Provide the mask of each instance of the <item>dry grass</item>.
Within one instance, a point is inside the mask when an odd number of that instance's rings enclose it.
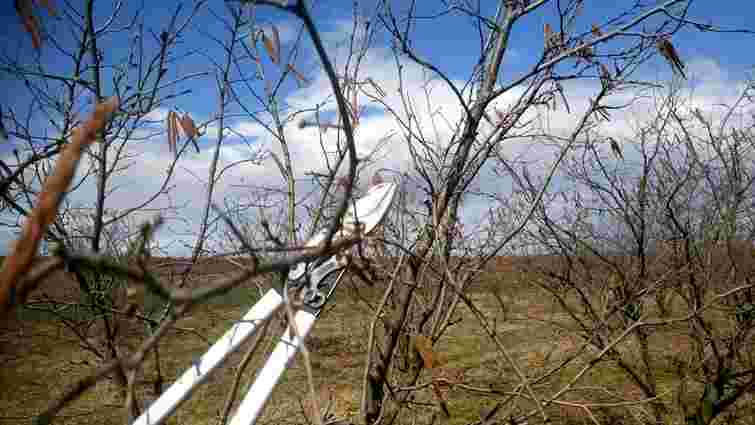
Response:
[[[0,363],[0,424],[14,424],[39,412],[70,383],[90,369],[95,359],[80,348],[73,334],[52,320],[26,318],[6,323],[0,331]],[[541,291],[520,283],[512,272],[495,274],[495,279],[475,286],[470,296],[490,320],[496,318],[496,332],[529,377],[536,377],[578,348],[582,341],[562,328],[563,317]],[[372,313],[352,296],[347,287],[342,287],[330,309],[318,322],[308,342],[320,406],[329,406],[335,417],[352,417],[358,414],[362,370],[365,354],[364,346]],[[494,346],[471,314],[464,307],[459,314],[462,318],[434,348],[444,359],[443,371],[454,375],[442,389],[452,416],[448,424],[465,424],[479,420],[480,409],[491,406],[495,397],[468,393],[455,383],[510,392],[518,383],[512,367],[496,354]],[[178,328],[193,329],[205,339],[191,333],[172,331],[160,344],[162,364],[167,383],[172,382],[195,358],[207,349],[207,340],[214,340],[226,330],[233,319],[240,317],[252,302],[239,301],[256,291],[253,287],[241,295],[232,293],[222,302],[214,302],[198,308],[177,323]],[[308,398],[305,370],[298,359],[287,373],[274,394],[260,424],[303,424],[313,412]],[[215,423],[241,355],[237,354],[176,413],[169,423],[187,425]],[[102,384],[62,412],[61,424],[121,423],[120,401],[110,385]],[[636,400],[641,397],[620,369],[611,360],[598,363],[579,384],[580,388],[603,386],[612,390],[613,395],[603,392],[570,392],[565,400]],[[536,384],[536,391],[548,395],[570,380],[585,363],[576,361],[557,374]],[[548,410],[555,423],[583,422],[584,410],[551,404]],[[681,351],[689,339],[677,335],[654,335],[660,352]],[[152,398],[153,360],[150,356],[139,378],[138,395]],[[674,389],[675,379],[670,370],[658,370],[662,391]],[[490,294],[491,287],[509,301],[507,319],[503,320],[496,300]],[[246,390],[262,361],[259,357],[253,361],[241,383],[242,392]],[[130,329],[127,345],[134,348],[142,339],[142,329],[137,325]],[[362,296],[375,300],[381,295],[379,288],[360,290]],[[432,403],[432,394],[429,387],[418,394],[416,401]],[[420,383],[433,380],[432,371],[424,371]],[[280,326],[272,326],[272,335],[280,335]],[[269,349],[273,342],[272,337],[267,343]]]

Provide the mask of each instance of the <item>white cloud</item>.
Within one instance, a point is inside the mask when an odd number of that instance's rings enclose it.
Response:
[[[161,122],[165,122],[165,121],[170,110],[171,109],[160,107],[149,112],[144,118],[144,119],[148,121]]]
[[[383,102],[403,120],[411,119],[411,132],[428,140],[437,155],[447,146],[463,113],[455,94],[441,81],[415,64],[403,63],[401,86],[392,53],[386,49],[372,48],[362,63],[362,78],[371,78],[385,94]],[[185,245],[190,245],[197,230],[211,162],[219,129],[214,124],[207,127],[205,135],[200,141],[201,152],[196,154],[190,146],[176,168],[168,192],[159,195],[148,207],[156,209],[171,208],[169,231],[159,236],[166,243],[172,240],[173,253],[186,253]],[[520,157],[534,162],[530,172],[545,171],[555,158],[559,146],[546,147],[529,136],[537,132],[564,136],[573,130],[578,119],[588,106],[588,97],[594,95],[595,83],[575,82],[565,85],[572,113],[568,113],[558,99],[559,107],[556,111],[530,110],[522,121],[532,120],[532,127],[516,130],[524,137],[506,141],[500,152],[510,157]],[[109,208],[124,209],[138,205],[160,191],[173,157],[163,136],[150,141],[133,144],[127,151],[135,155],[132,166],[124,175],[114,177],[112,184],[119,189],[108,200]],[[361,93],[357,102],[371,110],[362,118],[355,131],[358,155],[363,156],[378,148],[378,167],[406,171],[410,159],[407,141],[407,130],[398,125],[395,117]],[[333,129],[323,134],[312,128],[299,128],[296,121],[285,125],[284,132],[295,168],[299,194],[309,189],[307,172],[325,170],[324,150],[332,153],[339,142],[339,133]],[[250,120],[238,120],[225,124],[230,126],[226,143],[221,148],[219,169],[243,160],[255,160],[269,150],[281,157],[281,147],[262,125]],[[694,104],[709,112],[716,103],[733,101],[741,88],[713,60],[697,59],[689,62],[689,72],[696,85],[688,95]],[[226,197],[248,199],[254,187],[282,187],[282,180],[275,162],[269,157],[258,163],[245,163],[226,171],[216,187],[215,201],[219,203]],[[321,104],[321,112],[332,116],[336,109],[329,81],[320,72],[307,87],[292,92],[282,103],[290,110],[311,109]],[[646,119],[653,114],[653,99],[637,103],[627,112],[613,113],[611,122],[602,124],[601,129],[615,136],[630,135],[635,121]],[[474,190],[507,196],[512,190],[511,183],[495,175],[487,166],[474,184]],[[490,204],[489,198],[471,198],[465,205],[465,221],[480,222]],[[95,194],[94,179],[70,195],[69,201],[91,205]],[[504,112],[522,94],[521,89],[515,89],[495,100],[494,105]],[[338,27],[326,37],[332,43],[351,29],[350,25]],[[296,28],[278,24],[283,43],[288,43]],[[167,117],[167,109],[157,109],[149,114],[150,119],[161,122]],[[609,102],[619,104],[629,99],[631,93],[613,97]],[[342,45],[334,50],[336,57],[345,57]],[[367,92],[377,94],[371,86],[364,86]],[[462,81],[454,81],[457,87],[463,87]],[[238,142],[241,135],[249,144]],[[150,134],[145,130],[138,133],[143,136]],[[490,127],[483,125],[483,135]]]

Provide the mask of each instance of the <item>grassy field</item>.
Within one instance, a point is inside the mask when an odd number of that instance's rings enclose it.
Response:
[[[21,308],[15,320],[5,322],[0,333],[0,424],[27,423],[70,384],[94,366],[96,358],[81,348],[74,334],[49,316]],[[577,341],[565,327],[569,320],[550,300],[546,294],[528,284],[526,276],[507,270],[498,270],[489,274],[471,290],[470,296],[496,327],[495,331],[521,369],[530,378],[539,376],[574,352]],[[358,414],[365,350],[372,313],[353,294],[353,286],[340,287],[334,301],[318,322],[309,340],[315,385],[324,406],[330,403],[335,416],[346,417]],[[459,313],[460,320],[436,346],[436,351],[448,361],[443,369],[463,376],[464,388],[454,387],[448,395],[452,425],[478,422],[481,409],[490,408],[497,399],[491,395],[480,395],[474,388],[511,391],[518,382],[513,367],[497,354],[493,343],[467,308],[463,306]],[[199,355],[253,304],[258,290],[253,284],[193,309],[160,344],[161,364],[168,385]],[[168,423],[187,425],[216,423],[238,362],[244,352],[243,348],[187,402],[183,405]],[[310,408],[304,371],[300,356],[277,389],[260,423],[279,424],[308,423],[303,412]],[[63,411],[59,424],[99,424],[122,423],[123,414],[114,384],[105,380]],[[601,361],[578,383],[578,387],[563,398],[570,400],[633,400],[641,397],[613,361]],[[570,380],[592,355],[588,354],[571,363],[559,373],[534,384],[536,392],[549,394]],[[556,423],[581,423],[588,420],[581,409],[552,405],[547,410]],[[670,333],[659,332],[651,336],[655,356],[660,359],[680,351]],[[656,371],[663,401],[671,402],[676,382],[668,360],[667,367]],[[152,397],[154,359],[150,357],[139,377],[138,393],[143,397]],[[140,324],[132,324],[125,344],[135,349],[144,335]],[[242,379],[241,390],[245,391],[263,358],[258,354]],[[377,302],[381,288],[360,288],[360,295]],[[416,402],[432,402],[430,389],[420,391]],[[639,412],[640,407],[630,405],[620,409],[628,417]],[[497,291],[506,306],[505,315],[490,291]],[[280,321],[274,321],[270,335],[280,335]],[[419,382],[428,382],[431,372],[425,370]],[[264,343],[268,351],[276,339],[269,337]]]

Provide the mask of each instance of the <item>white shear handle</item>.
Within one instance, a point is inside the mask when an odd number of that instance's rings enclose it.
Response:
[[[283,304],[283,299],[277,291],[270,289],[245,315],[242,319],[228,330],[212,347],[156,400],[150,406],[132,425],[156,425],[161,423],[184,401],[189,397],[194,389],[205,381],[213,370],[218,366],[243,343],[257,331],[259,325],[271,316]]]
[[[292,336],[290,327],[286,329],[283,336],[257,377],[241,403],[229,425],[252,425],[257,420],[270,396],[289,364],[300,348],[302,340],[309,334],[316,320],[316,315],[303,310],[297,310],[294,319],[294,323],[297,328],[299,337]]]

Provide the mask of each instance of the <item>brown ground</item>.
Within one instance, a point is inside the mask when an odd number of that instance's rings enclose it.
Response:
[[[74,334],[57,321],[20,309],[15,316],[0,325],[0,425],[27,423],[68,386],[92,368],[97,359],[82,348]],[[472,290],[471,297],[490,318],[496,317],[497,332],[520,367],[530,376],[535,376],[576,349],[576,339],[553,324],[563,319],[545,295],[526,283],[526,276],[516,269],[524,260],[499,259],[490,274]],[[378,300],[380,289],[346,285],[339,290],[334,303],[318,322],[309,341],[315,384],[324,406],[330,398],[332,411],[339,417],[355,415],[359,410],[360,385],[369,325],[372,318],[368,309],[356,300],[355,291],[372,300]],[[160,352],[166,384],[170,384],[200,354],[249,308],[258,289],[251,283],[212,302],[194,309],[161,343]],[[431,372],[461,375],[466,385],[487,388],[512,388],[517,382],[512,368],[495,353],[494,346],[467,309],[462,309],[461,320],[435,348],[448,361],[443,371]],[[169,424],[215,424],[242,353],[238,353],[178,411]],[[307,423],[302,412],[310,409],[304,370],[300,356],[277,389],[260,424],[282,424]],[[123,424],[119,397],[109,382],[104,381],[62,412],[57,423],[74,424]],[[492,406],[495,400],[453,388],[448,395],[453,424],[465,424],[479,420],[480,409]],[[599,364],[586,378],[582,385],[607,385],[631,400],[637,392],[610,363]],[[50,278],[36,296],[43,292],[57,299],[72,299],[78,290],[63,272]],[[234,267],[225,260],[203,263],[195,269],[191,285],[231,273]],[[138,392],[143,397],[151,397],[154,366],[150,356],[139,379]],[[583,411],[562,406],[549,409],[558,424],[561,418],[582,422]],[[570,379],[581,364],[577,363],[560,374],[538,385],[541,392]],[[136,322],[127,327],[125,345],[134,349],[143,338],[143,327]],[[666,335],[658,334],[656,342],[659,356],[681,343],[678,339],[672,344]],[[162,268],[164,277],[181,270],[174,259],[159,259],[155,265],[173,263]],[[261,362],[258,355],[248,369],[241,388],[245,389]],[[503,314],[489,290],[496,290],[507,305],[507,314]],[[664,388],[670,401],[673,377],[669,374]],[[274,322],[273,335],[280,334],[279,322]],[[432,374],[429,370],[419,381],[426,382]],[[430,400],[430,390],[420,396]]]

